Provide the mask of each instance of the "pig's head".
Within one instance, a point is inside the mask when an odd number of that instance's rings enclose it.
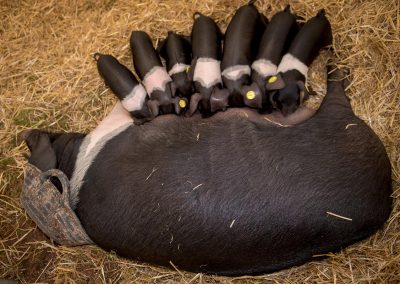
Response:
[[[176,86],[176,91],[178,96],[189,98],[194,92],[194,87],[192,81],[189,77],[188,72],[184,71],[185,72],[181,72],[171,75],[173,82]]]
[[[80,146],[85,135],[80,133],[52,133],[35,129],[29,129],[31,130],[26,130],[21,133],[21,137],[26,143],[31,153],[28,159],[29,162],[44,172],[50,169],[59,169],[64,172],[69,179],[71,177],[75,164],[77,155],[79,151]]]
[[[267,79],[267,83],[266,88],[270,92],[269,96],[271,104],[276,108],[280,110],[284,116],[292,114],[304,101],[308,99],[310,93],[305,86],[304,80],[305,80],[304,76],[301,78],[295,74],[290,74],[291,70],[289,72],[272,76]]]

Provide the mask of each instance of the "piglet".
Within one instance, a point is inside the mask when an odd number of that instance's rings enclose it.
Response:
[[[214,110],[226,108],[228,105],[240,107],[244,106],[242,94],[242,86],[250,84],[250,78],[251,70],[250,65],[253,60],[263,31],[266,25],[266,18],[261,16],[254,4],[255,1],[251,1],[238,9],[228,25],[225,36],[223,58],[221,63],[222,77],[224,87],[229,91],[229,99],[223,95],[225,101],[218,101],[218,105],[214,103],[214,98],[220,96],[223,91],[213,93],[211,101],[213,111]]]
[[[262,36],[257,55],[251,66],[252,72],[251,78],[253,83],[250,86],[242,87],[244,102],[247,106],[261,109],[261,108],[265,109],[268,105],[269,101],[266,96],[266,85],[270,76],[277,74],[278,67],[283,55],[287,50],[291,41],[297,32],[297,27],[295,15],[290,12],[290,7],[288,4],[285,9],[275,14],[269,23]]]
[[[212,92],[219,90],[222,86],[220,63],[222,52],[222,48],[221,43],[222,35],[217,25],[212,18],[205,16],[198,12],[194,13],[194,22],[191,35],[193,61],[190,76],[192,76],[196,93],[192,95],[190,102],[190,113],[191,115],[199,108],[204,115],[210,114],[210,97]]]
[[[174,113],[179,114],[186,108],[187,102],[186,98],[175,97],[176,88],[161,61],[154,47],[148,34],[142,31],[133,31],[130,40],[134,67],[136,72],[142,81],[142,83],[150,97],[148,104],[148,106],[153,116],[157,116],[160,112],[163,114],[176,112]]]
[[[131,71],[123,65],[113,56],[97,53],[93,56],[97,62],[97,67],[99,73],[106,83],[121,102],[123,107],[128,111],[129,111],[136,124],[140,124],[151,119],[151,114],[147,106],[148,96],[144,88],[137,80]]]
[[[278,67],[278,75],[270,77],[266,86],[267,90],[276,90],[270,94],[271,103],[283,113],[283,115],[288,115],[294,112],[304,100],[308,97],[309,93],[305,85],[308,69],[309,66],[316,57],[320,49],[332,43],[332,33],[330,24],[325,15],[325,11],[321,9],[316,16],[307,21],[296,36],[291,44],[288,52],[283,57]]]
[[[176,87],[177,94],[184,97],[189,98],[193,94],[194,90],[193,84],[191,78],[187,75],[190,70],[191,58],[191,45],[190,40],[186,39],[185,37],[171,31],[169,31],[166,39],[162,42],[158,48],[160,55],[166,60],[166,64],[168,73],[171,77]]]

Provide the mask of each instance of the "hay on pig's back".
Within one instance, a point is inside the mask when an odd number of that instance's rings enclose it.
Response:
[[[110,282],[119,281],[145,283],[155,282],[236,283],[284,282],[288,283],[319,282],[339,283],[360,282],[400,282],[400,217],[399,198],[400,98],[399,94],[400,40],[399,2],[395,0],[382,1],[296,1],[291,8],[304,19],[312,17],[320,9],[324,7],[332,24],[334,36],[335,64],[350,67],[352,79],[348,92],[355,113],[368,123],[383,141],[393,166],[393,213],[383,229],[370,238],[326,259],[269,275],[254,277],[228,278],[189,273],[145,264],[124,259],[93,246],[67,248],[53,245],[27,217],[18,200],[22,183],[25,160],[22,156],[28,149],[17,140],[17,134],[24,129],[35,127],[55,131],[90,131],[109,111],[115,100],[98,75],[91,55],[96,52],[111,53],[132,69],[128,39],[132,30],[146,30],[155,41],[165,36],[168,29],[189,35],[192,24],[192,14],[196,11],[212,16],[224,30],[235,9],[247,1],[150,1],[78,1],[3,1],[0,5],[0,141],[0,277],[19,279],[25,282],[74,281]],[[319,104],[325,91],[325,79],[324,68],[327,58],[321,55],[310,70],[310,83],[318,94],[310,103]],[[257,5],[269,18],[276,12],[284,8],[288,1],[260,1]]]

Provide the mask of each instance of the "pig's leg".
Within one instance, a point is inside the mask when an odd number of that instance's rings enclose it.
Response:
[[[336,114],[340,114],[347,113],[351,114],[353,113],[350,102],[345,93],[345,89],[349,83],[348,77],[349,73],[347,69],[337,69],[333,70],[333,66],[328,66],[328,72],[327,93],[318,111],[318,114],[326,114],[332,116]]]
[[[120,101],[118,101],[112,110],[85,139],[87,144],[85,151],[85,156],[98,144],[103,144],[107,141],[121,132],[132,124],[133,120],[129,112],[125,109]]]
[[[41,131],[37,129],[29,129],[31,130],[26,130],[21,133],[21,138],[26,142],[31,154],[28,159],[29,163],[34,165],[42,171],[44,172],[51,169],[55,169],[57,166],[57,160],[56,155],[54,150],[48,133]]]
[[[314,115],[316,111],[308,107],[304,106],[300,106],[295,112],[289,115],[285,116],[279,111],[274,111],[271,113],[263,116],[263,119],[270,122],[282,127],[287,127],[295,125],[303,122],[309,119]]]

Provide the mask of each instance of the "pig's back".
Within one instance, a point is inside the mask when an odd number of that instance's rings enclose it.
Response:
[[[362,122],[353,116],[346,120],[314,119],[292,128],[280,128],[251,123],[242,117],[223,122],[176,118],[178,123],[165,127],[131,127],[108,142],[87,171],[84,184],[81,189],[77,212],[90,237],[103,248],[111,249],[124,256],[166,265],[171,261],[180,268],[211,273],[234,274],[269,272],[309,260],[312,256],[334,250],[368,236],[382,224],[390,212],[390,166],[384,148],[373,132]],[[352,221],[334,217],[327,212],[347,217]],[[345,130],[346,124],[358,124]]]

